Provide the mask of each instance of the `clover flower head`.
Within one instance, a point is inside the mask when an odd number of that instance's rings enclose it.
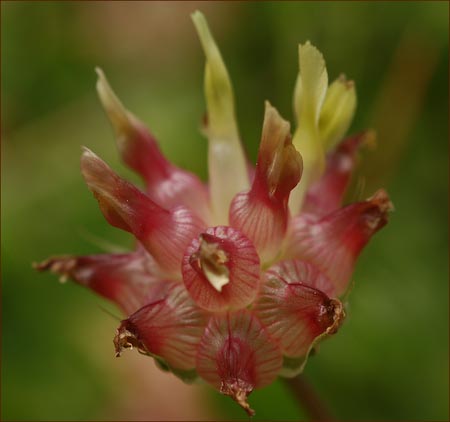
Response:
[[[290,124],[266,101],[259,151],[255,167],[249,164],[241,144],[235,114],[233,88],[220,52],[201,12],[192,15],[206,57],[205,82],[207,116],[203,130],[208,139],[209,184],[205,184],[196,176],[170,163],[162,154],[155,139],[142,122],[124,107],[111,88],[103,72],[98,68],[97,92],[114,130],[122,161],[142,177],[146,189],[141,190],[122,178],[89,149],[84,148],[81,159],[81,171],[105,218],[112,225],[133,234],[137,241],[135,250],[128,253],[53,257],[37,265],[38,270],[49,270],[89,288],[118,305],[127,316],[120,324],[114,339],[116,355],[133,348],[155,359],[158,365],[188,382],[202,378],[222,393],[230,396],[250,414],[254,413],[246,399],[254,389],[270,384],[278,376],[293,377],[301,372],[312,349],[325,337],[337,331],[345,315],[340,298],[347,290],[358,255],[374,233],[385,225],[392,205],[385,191],[380,190],[366,200],[342,206],[342,200],[356,162],[358,150],[372,135],[368,132],[344,138],[355,112],[356,98],[354,83],[341,76],[329,85],[325,62],[321,53],[309,42],[299,46],[299,72],[294,93],[296,128],[292,136]]]

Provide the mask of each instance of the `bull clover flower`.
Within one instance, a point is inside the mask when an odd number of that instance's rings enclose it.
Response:
[[[299,46],[299,72],[294,94],[294,107],[297,125],[292,137],[290,124],[266,101],[261,139],[256,168],[248,164],[240,139],[235,115],[233,90],[227,70],[202,14],[196,11],[192,17],[206,56],[205,85],[207,116],[204,132],[208,138],[209,185],[205,184],[196,176],[173,165],[162,154],[155,139],[142,122],[124,107],[111,88],[103,72],[98,68],[97,92],[116,135],[118,148],[124,163],[139,174],[145,182],[144,192],[123,179],[89,149],[84,148],[81,159],[81,172],[107,221],[112,225],[133,234],[137,241],[135,250],[128,253],[53,257],[37,265],[37,270],[49,270],[89,288],[118,305],[127,316],[119,326],[114,341],[117,357],[126,349],[136,348],[140,353],[153,357],[159,366],[188,382],[201,378],[225,395],[230,396],[251,415],[255,414],[246,401],[250,393],[273,382],[277,376],[293,377],[301,372],[311,351],[319,341],[337,331],[345,315],[340,298],[347,290],[358,255],[373,235],[386,224],[392,205],[385,191],[379,190],[369,199],[342,207],[341,203],[357,158],[358,149],[370,136],[366,133],[343,139],[354,115],[356,100],[354,83],[341,76],[329,85],[323,55],[309,42]]]

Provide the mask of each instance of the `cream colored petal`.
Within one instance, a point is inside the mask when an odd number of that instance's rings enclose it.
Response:
[[[203,15],[198,11],[191,15],[203,47],[206,59],[204,87],[207,107],[207,126],[205,130],[209,140],[208,160],[210,191],[215,224],[228,224],[228,210],[232,199],[238,192],[249,189],[249,183],[245,155],[240,140],[235,116],[234,97],[232,85],[226,68],[219,50],[209,30],[206,20]]]
[[[305,195],[310,185],[323,173],[325,165],[325,152],[320,137],[318,125],[320,111],[327,91],[328,77],[323,56],[309,41],[299,47],[299,72],[294,93],[294,109],[297,120],[298,126],[293,138],[293,144],[303,157],[303,173],[301,181],[291,194],[289,203],[291,211],[296,215],[301,209]]]
[[[347,81],[344,75],[342,75],[329,86],[319,118],[319,130],[321,139],[325,149],[326,150],[332,149],[344,136],[352,122],[356,107],[357,100],[355,87],[353,81]]]
[[[322,53],[308,41],[304,44],[299,44],[299,73],[297,78],[294,96],[294,109],[298,124],[303,119],[308,119],[317,124],[323,102],[326,94],[328,82],[328,77],[324,59]]]

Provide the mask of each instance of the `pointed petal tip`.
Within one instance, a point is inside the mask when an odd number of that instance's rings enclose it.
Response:
[[[199,22],[203,20],[205,20],[204,14],[200,11],[199,10],[195,10],[192,14],[191,12],[191,19],[195,22]]]
[[[341,301],[337,299],[331,299],[327,307],[327,313],[331,318],[333,322],[326,329],[326,334],[331,335],[336,333],[342,324],[346,316],[346,313],[343,305]]]
[[[285,132],[290,132],[290,123],[282,117],[278,110],[267,100],[265,100],[265,112],[264,121],[270,122],[274,122],[277,126],[280,126],[282,131]]]
[[[106,79],[105,75],[102,69],[98,66],[97,65],[94,69],[94,70],[98,77],[98,79]]]
[[[105,184],[107,179],[111,179],[113,172],[111,168],[97,155],[93,151],[86,147],[82,147],[82,154],[80,160],[81,168],[81,172],[84,178],[90,189],[92,188],[91,184],[96,181],[101,185]],[[103,182],[102,184],[102,179],[105,179]]]
[[[123,320],[119,328],[117,329],[116,334],[113,340],[114,345],[115,349],[115,356],[120,357],[124,349],[134,350],[132,348],[136,348],[139,350],[145,351],[143,344],[138,340],[135,334],[130,331],[127,327],[128,323],[128,320]]]
[[[248,396],[252,391],[252,387],[246,383],[240,380],[238,380],[231,383],[227,383],[223,382],[220,389],[220,392],[225,395],[229,396],[245,410],[249,417],[253,417],[256,412],[252,409],[247,401]]]
[[[62,256],[53,258],[49,258],[41,262],[37,263],[33,263],[32,266],[35,270],[41,272],[45,271],[49,271],[54,274],[59,275],[59,281],[64,284],[71,276],[73,271],[76,266],[76,258],[72,256],[68,255],[69,256]]]
[[[386,214],[386,215],[391,212],[395,211],[395,208],[389,197],[388,193],[383,189],[378,189],[367,201],[377,206],[382,214]]]
[[[191,14],[191,18],[193,22],[203,47],[205,55],[209,58],[211,58],[210,55],[217,53],[220,55],[219,51],[211,33],[206,19],[203,13],[198,10]]]
[[[82,155],[81,156],[82,159],[95,158],[99,158],[92,150],[85,146],[81,146]]]
[[[307,56],[305,55],[308,55],[311,59],[313,58],[319,62],[319,63],[323,62],[323,68],[325,65],[325,63],[323,55],[318,48],[314,45],[308,40],[306,42],[302,44],[300,43],[298,47],[299,50],[300,60],[304,60]]]
[[[337,79],[342,85],[343,86],[348,89],[352,89],[355,85],[355,82],[352,80],[348,80],[346,74],[342,73],[341,73]]]
[[[111,87],[103,71],[97,66],[95,70],[98,76],[96,87],[97,92],[101,103],[112,125],[117,137],[122,137],[133,133],[135,129],[134,118],[133,116],[124,106]]]

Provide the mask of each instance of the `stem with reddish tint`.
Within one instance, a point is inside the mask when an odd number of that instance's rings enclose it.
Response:
[[[325,405],[312,386],[301,373],[300,375],[294,378],[282,378],[285,384],[288,388],[293,396],[308,416],[310,420],[330,421],[335,420],[332,416],[327,406]]]

